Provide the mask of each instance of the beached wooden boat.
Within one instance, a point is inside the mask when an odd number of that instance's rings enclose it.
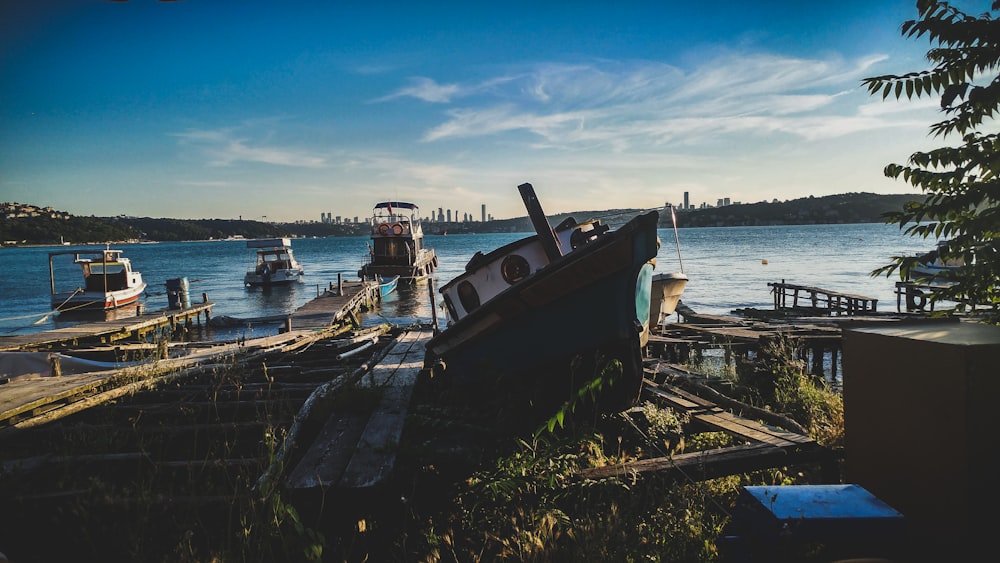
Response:
[[[86,310],[110,310],[137,304],[146,287],[140,272],[133,271],[130,260],[122,256],[123,251],[107,248],[91,250],[72,250],[49,252],[49,263],[51,298],[51,307],[58,312],[64,312]],[[74,257],[73,262],[81,267],[84,285],[71,290],[57,292],[53,261],[59,255],[70,255]]]
[[[412,203],[396,201],[379,202],[374,206],[371,221],[371,240],[365,261],[357,274],[363,279],[374,279],[378,277],[388,279],[398,275],[403,282],[412,282],[426,279],[437,268],[438,260],[433,249],[424,247],[423,233],[418,206]]]
[[[246,244],[251,253],[250,264],[244,278],[244,284],[249,287],[284,285],[296,283],[301,283],[304,275],[304,269],[294,256],[289,238],[248,240]]]
[[[448,313],[448,325],[427,343],[427,363],[436,371],[461,382],[504,386],[518,378],[529,381],[533,392],[553,392],[565,399],[577,389],[567,383],[583,385],[594,380],[605,363],[600,358],[619,360],[622,369],[610,384],[605,380],[602,393],[610,406],[628,405],[639,396],[642,378],[641,349],[648,338],[653,268],[659,245],[656,210],[639,215],[615,231],[597,220],[578,223],[570,218],[552,230],[529,183],[518,186],[537,235],[516,241],[486,254],[478,253],[467,264],[465,272],[440,288]],[[583,359],[575,370],[567,370],[575,356]]]

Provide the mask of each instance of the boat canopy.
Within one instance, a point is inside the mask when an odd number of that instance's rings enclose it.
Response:
[[[404,202],[390,201],[392,202],[383,202],[377,203],[374,207],[374,209],[378,209],[383,208],[390,209],[394,208],[407,209],[413,210],[418,209],[418,206],[412,203]]]
[[[269,248],[290,247],[291,243],[289,238],[276,238],[272,239],[247,240],[247,248]]]

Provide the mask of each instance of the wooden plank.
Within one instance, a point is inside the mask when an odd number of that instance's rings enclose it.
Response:
[[[753,441],[766,443],[777,446],[785,446],[793,445],[797,443],[777,435],[762,425],[746,419],[739,418],[727,412],[723,412],[694,414],[693,418],[711,427]]]
[[[423,367],[426,343],[433,334],[428,330],[407,332],[381,362],[387,369],[372,374],[371,383],[383,389],[381,400],[377,408],[370,418],[354,455],[345,470],[339,485],[345,488],[370,488],[383,482],[391,473],[394,467],[398,448],[408,410],[413,387]]]
[[[786,465],[829,461],[830,451],[815,444],[811,447],[780,448],[767,444],[754,444],[679,454],[668,457],[652,458],[625,463],[586,469],[577,474],[577,478],[593,480],[639,476],[650,473],[669,474],[688,480],[702,480]]]
[[[289,476],[287,486],[294,489],[304,489],[321,487],[325,488],[336,484],[341,478],[367,423],[367,416],[360,414],[336,414],[329,417],[318,435]]]
[[[689,411],[707,408],[703,404],[689,400],[652,385],[647,385],[645,389],[648,393],[652,394],[657,398],[667,403],[670,407],[684,411]]]

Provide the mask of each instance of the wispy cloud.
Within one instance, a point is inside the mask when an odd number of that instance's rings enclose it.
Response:
[[[415,77],[410,80],[410,85],[388,95],[374,101],[380,102],[403,97],[413,97],[427,102],[438,103],[445,103],[450,102],[452,97],[459,92],[459,86],[454,84],[439,84],[431,79],[423,77]]]
[[[424,132],[423,140],[430,142],[522,132],[538,137],[536,146],[574,151],[596,143],[614,151],[667,142],[691,143],[722,134],[782,134],[813,140],[901,125],[888,114],[871,111],[869,97],[859,83],[884,56],[874,55],[850,61],[839,58],[811,59],[762,54],[747,55],[727,54],[686,73],[669,64],[647,61],[597,61],[587,64],[539,64],[492,81],[487,89],[478,85],[445,87],[425,78],[391,96],[409,95],[432,101],[462,101],[462,105],[444,111],[444,120]]]
[[[226,167],[241,163],[255,163],[289,167],[310,168],[322,168],[328,165],[328,158],[311,150],[278,146],[264,142],[270,135],[262,134],[263,140],[247,137],[245,132],[240,133],[244,136],[236,137],[233,129],[219,129],[217,130],[192,130],[171,134],[179,139],[182,144],[192,146],[200,150],[209,166]]]

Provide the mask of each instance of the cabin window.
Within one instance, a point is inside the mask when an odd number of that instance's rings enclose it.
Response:
[[[460,283],[457,288],[459,299],[463,307],[467,312],[471,312],[480,306],[480,299],[474,286],[467,280]]]
[[[522,280],[530,274],[530,266],[527,260],[520,255],[512,254],[504,258],[501,264],[501,273],[504,280],[509,284],[513,284]]]

